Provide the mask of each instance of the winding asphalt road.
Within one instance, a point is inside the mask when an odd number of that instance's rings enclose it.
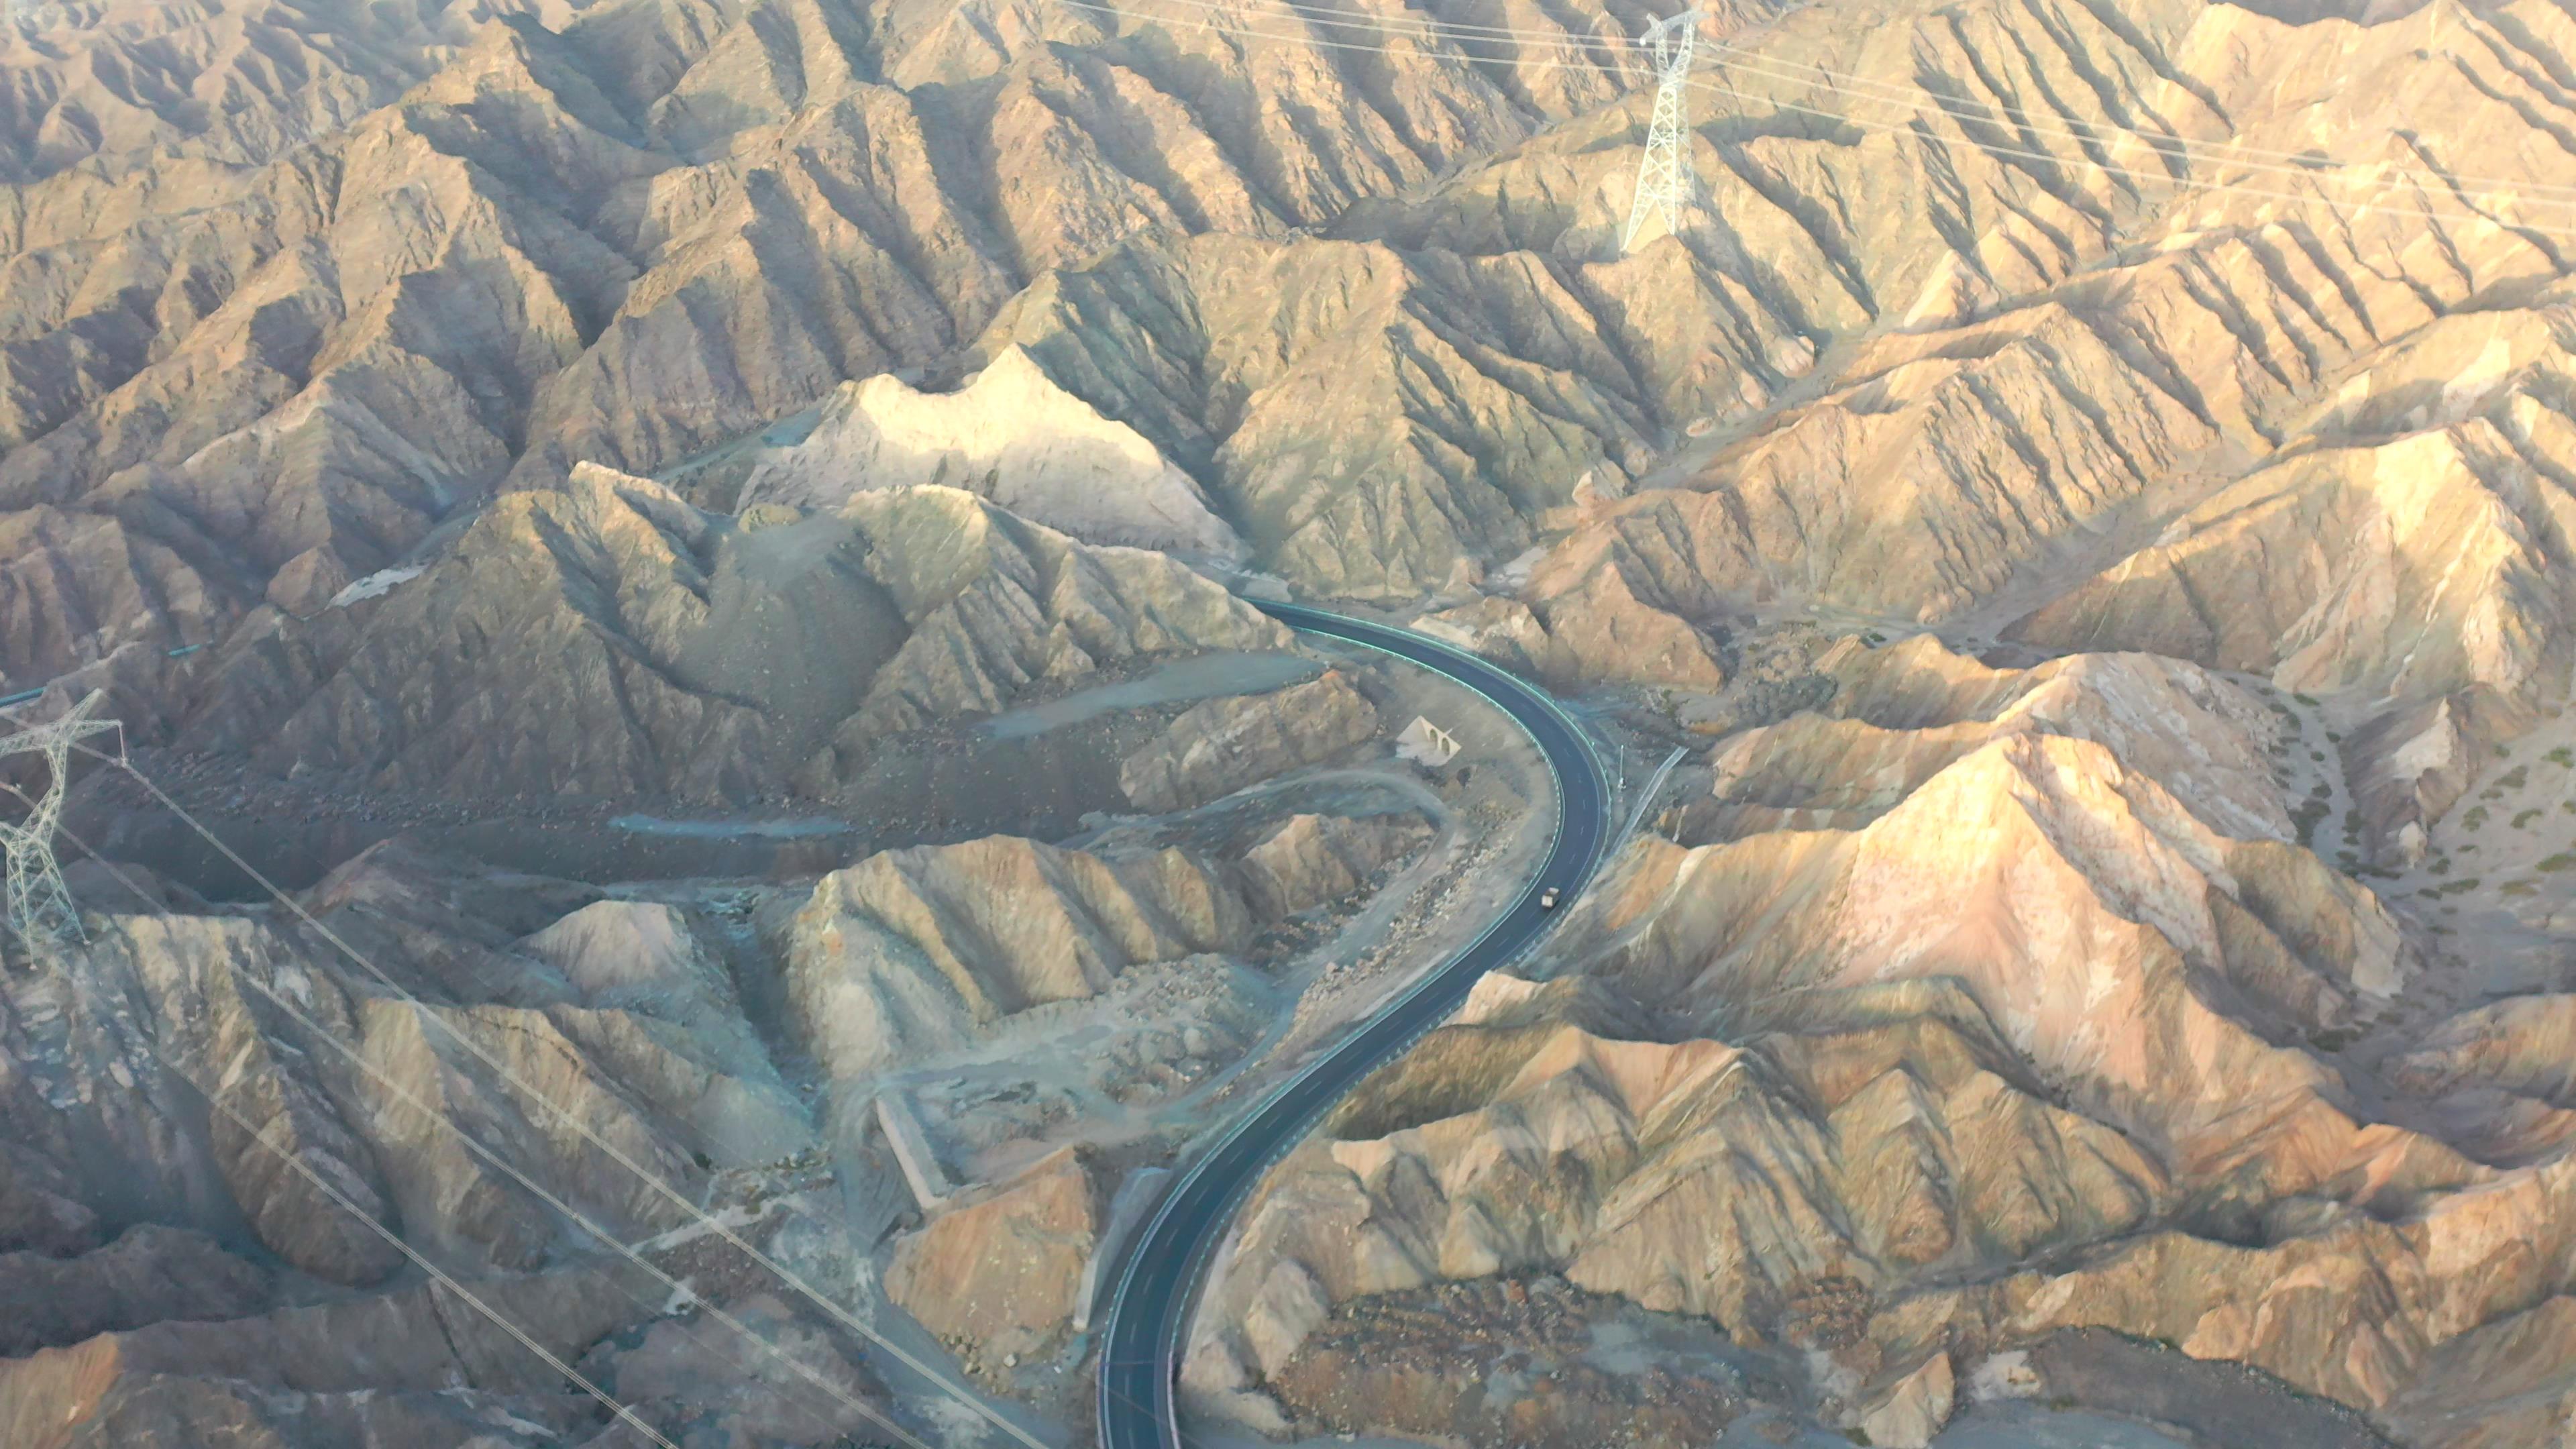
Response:
[[[1519,897],[1479,938],[1335,1049],[1284,1084],[1179,1174],[1118,1270],[1100,1348],[1099,1435],[1102,1449],[1182,1449],[1173,1397],[1174,1379],[1202,1276],[1241,1203],[1261,1174],[1367,1075],[1452,1012],[1484,973],[1504,964],[1545,933],[1555,916],[1537,905],[1543,890],[1555,886],[1569,902],[1596,870],[1607,835],[1610,791],[1598,758],[1579,726],[1546,693],[1471,654],[1412,631],[1283,602],[1257,605],[1292,628],[1390,653],[1463,683],[1506,712],[1533,738],[1549,764],[1558,803],[1556,838],[1541,868]]]

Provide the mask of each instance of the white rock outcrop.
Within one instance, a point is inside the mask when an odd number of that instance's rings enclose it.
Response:
[[[1172,465],[1148,439],[1062,388],[1013,345],[953,394],[923,393],[891,373],[843,384],[825,403],[815,430],[799,444],[764,449],[745,480],[736,508],[768,503],[833,509],[860,491],[933,483],[965,489],[1088,543],[1189,550],[1239,558],[1242,544],[1186,472]]]

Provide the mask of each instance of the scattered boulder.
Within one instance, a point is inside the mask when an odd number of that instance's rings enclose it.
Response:
[[[1708,1326],[1674,1322],[1551,1279],[1490,1278],[1360,1298],[1334,1308],[1268,1380],[1307,1432],[1391,1432],[1424,1437],[1453,1434],[1468,1442],[1559,1446],[1603,1442],[1666,1449],[1705,1444],[1744,1411],[1746,1386]]]

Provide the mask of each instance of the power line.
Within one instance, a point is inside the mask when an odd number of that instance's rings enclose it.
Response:
[[[451,1024],[273,882],[129,762],[76,746],[100,759],[119,765],[152,797],[249,878],[438,1031],[551,1114],[567,1128],[673,1206],[697,1226],[726,1243],[846,1329],[863,1338],[981,1418],[1030,1449],[1051,1449],[1042,1441],[875,1328],[744,1237],[723,1219],[710,1214],[569,1110],[552,1101],[491,1050]]]
[[[2072,158],[1969,138],[1964,143],[1991,157],[2034,162],[2062,169],[2086,168],[2146,185],[2212,193],[2231,193],[2306,205],[2355,206],[2384,213],[2444,223],[2484,222],[2525,235],[2576,243],[2576,229],[2503,219],[2480,211],[2450,212],[2386,204],[2375,197],[2339,200],[2319,194],[2260,189],[2239,183],[2144,172],[2084,157]],[[1057,0],[1068,8],[1198,30],[1321,49],[1405,56],[1387,47],[1350,43],[1153,14],[1096,0]],[[1869,120],[1771,97],[1752,95],[1728,83],[1694,80],[1692,86],[1743,102],[1767,104],[1775,111],[1806,115],[1866,130],[1925,138],[1915,122],[1900,123]],[[1523,67],[1605,69],[1597,63],[1555,60],[1515,61]],[[1155,0],[1159,3],[1202,9],[1228,8],[1198,0]],[[2310,181],[2356,186],[2364,183],[2300,171]],[[2384,192],[2393,181],[2383,176],[2374,183]],[[1448,57],[1477,65],[1476,56]],[[2534,199],[2539,204],[2576,204]]]
[[[1638,40],[1654,57],[1658,80],[1647,142],[1642,152],[1622,248],[1631,249],[1650,214],[1661,216],[1668,234],[1680,231],[1683,212],[1694,200],[1694,171],[1683,93],[1692,64],[1694,37],[1703,12],[1694,8],[1652,23]]]
[[[234,963],[228,975],[236,984],[249,988],[290,1019],[329,1045],[400,1102],[447,1130],[474,1156],[505,1174],[590,1237],[605,1244],[646,1273],[668,1293],[685,1297],[730,1331],[756,1344],[840,1403],[890,1433],[910,1449],[930,1449],[922,1440],[769,1340],[757,1334],[730,1312],[703,1298],[600,1223],[582,1213],[386,1073],[369,1058],[313,1018],[291,997]],[[147,890],[66,826],[62,833],[150,908],[160,909]],[[674,1325],[710,1354],[750,1379],[757,1377],[748,1365],[721,1352],[685,1325]],[[628,1289],[628,1297],[659,1316],[657,1305]],[[0,789],[27,798],[15,787],[0,781]],[[139,775],[128,759],[121,766]]]
[[[561,1358],[358,1205],[299,1156],[272,1142],[238,1111],[172,1063],[155,1045],[146,1045],[158,1060],[244,1133],[268,1149],[322,1195],[369,1228],[442,1287],[522,1344],[555,1372],[612,1411],[616,1421],[626,1423],[662,1449],[680,1449],[671,1439]]]
[[[2306,176],[2316,174],[2314,151],[2296,152],[2232,142],[2196,141],[2174,132],[2142,132],[2123,128],[2109,133],[2081,128],[2084,124],[2065,117],[2065,125],[2053,127],[2021,107],[2001,100],[1981,101],[1820,67],[1797,67],[1759,51],[1709,39],[1703,42],[1712,52],[1739,57],[1741,67],[1776,78],[1804,82],[1813,79],[1861,99],[1877,99],[1893,104],[1913,104],[1926,97],[1947,114],[1961,115],[1948,107],[1950,102],[1990,109],[2028,131],[2084,142],[2135,141],[2165,158],[2188,161],[2196,155],[2264,170]],[[2546,183],[2531,179],[2464,176],[2441,178],[2458,185],[2497,189],[2526,188],[2558,194],[2576,206],[2576,185]],[[1888,93],[1875,97],[1863,94],[1862,87]]]
[[[2252,169],[2313,179],[2320,175],[2316,153],[2285,151],[2230,142],[2196,141],[2176,133],[2092,128],[2069,118],[2056,126],[2009,102],[1949,94],[1820,67],[1797,66],[1753,49],[1702,36],[1696,45],[1707,52],[1737,57],[1733,67],[1766,78],[1822,87],[1861,101],[1930,109],[1960,121],[1989,122],[1992,114],[2008,117],[2027,135],[2056,137],[2087,145],[2139,144],[2166,160],[2228,162]],[[1270,0],[1270,6],[1318,26],[1468,43],[1507,42],[1599,52],[1603,63],[1595,68],[1617,69],[1616,61],[1630,54],[1629,43],[1587,31],[1547,31],[1437,19],[1379,19],[1320,9],[1308,0]],[[2461,175],[2432,177],[2448,186],[2551,193],[2531,200],[2576,208],[2576,186],[2535,180]],[[1245,8],[1232,0],[1157,0],[1162,4],[1229,15]],[[1112,14],[1132,13],[1106,4],[1080,4],[1078,8]],[[1237,32],[1296,42],[1306,38],[1246,30]],[[1554,63],[1513,58],[1509,64],[1545,67]],[[1460,59],[1485,64],[1495,59],[1467,54]]]
[[[680,1448],[627,1405],[589,1379],[396,1233],[295,1153],[270,1140],[267,1133],[181,1067],[150,1033],[138,1033],[135,1039],[170,1074],[187,1085],[246,1136],[271,1153],[331,1202],[388,1244],[432,1280],[531,1351],[552,1370],[610,1410],[617,1422],[627,1423],[662,1449]],[[130,876],[91,850],[91,856],[149,904],[152,898]],[[87,995],[84,979],[65,973],[75,990]],[[0,782],[0,787],[24,801],[29,798],[15,786]],[[63,831],[86,851],[90,848],[68,829]]]
[[[1560,48],[1606,51],[1621,44],[1578,31],[1546,32],[1441,21],[1411,23],[1367,21],[1313,9],[1292,0],[1274,0],[1275,7],[1320,26],[1367,29],[1429,39],[1514,40]],[[2098,146],[2135,141],[2168,160],[2210,156],[2246,167],[2337,185],[2388,185],[2387,178],[2352,178],[2321,171],[2310,165],[2270,165],[2226,155],[2222,145],[2127,131],[2081,131],[2025,124],[2022,130]],[[1405,55],[1385,47],[1217,23],[1179,20],[1141,8],[1083,0],[1058,0],[1069,8],[1322,49]],[[1991,153],[2066,165],[2087,165],[2115,174],[2159,184],[2201,188],[2245,190],[2249,194],[2304,201],[2319,199],[2276,192],[2256,192],[2237,183],[2202,181],[2130,169],[2085,158],[2077,162],[2052,154],[1991,145],[1970,140]],[[2497,188],[2569,193],[2565,198],[2529,196],[2531,203],[2576,207],[2576,188],[2526,180],[2433,176],[2405,170],[2409,179],[2460,187],[2483,182]],[[1768,96],[1756,96],[1729,84],[1693,81],[1698,87],[1783,110],[1880,130],[1911,129],[1894,123],[1872,122]],[[1901,95],[1868,95],[1830,84],[1819,87],[1865,102],[1929,108],[1955,121],[1989,122],[1988,116],[1951,109],[1937,92],[1911,91]],[[1506,63],[1525,68],[1617,69],[1609,53],[1592,62],[1518,58],[1505,62],[1470,54],[1452,58],[1471,64]],[[1758,59],[1738,66],[1769,78],[1809,83],[1837,72],[1766,69]],[[1155,4],[1228,14],[1241,7],[1221,0],[1153,0]],[[1702,39],[1712,49],[1755,57],[1758,53]],[[2023,119],[2028,113],[1997,102],[1994,111]],[[2245,154],[2297,157],[2301,154],[2245,148]]]
[[[0,757],[33,753],[44,757],[49,780],[42,799],[31,799],[12,788],[29,806],[27,817],[16,823],[0,823],[0,855],[5,855],[6,916],[9,927],[33,956],[60,942],[85,940],[80,918],[62,878],[53,844],[68,786],[68,752],[80,739],[121,729],[119,721],[87,718],[105,694],[95,689],[65,714],[45,725],[24,727],[0,740]]]
[[[2244,169],[2291,176],[2316,187],[2373,187],[2372,197],[2340,200],[2322,195],[2261,188],[2239,182],[2143,171],[2087,156],[2071,157],[1979,140],[1960,125],[1966,142],[1989,155],[2046,163],[2059,168],[2090,168],[2137,183],[2208,192],[2222,192],[2307,204],[2352,205],[2437,221],[2480,220],[2576,242],[2576,230],[2501,220],[2476,208],[2479,203],[2494,205],[2494,196],[2470,198],[2461,180],[2390,165],[2378,176],[2352,176],[2339,169],[2332,171],[2222,157],[2224,163]],[[1771,96],[1756,96],[1722,80],[1693,82],[1703,88],[1784,111],[1884,132],[1915,132],[1914,122],[1872,121]],[[2375,197],[2402,180],[2420,191],[2446,189],[2461,193],[2465,214],[2383,205]],[[2146,141],[2136,133],[2102,134],[2028,127],[2024,131],[2057,135],[2083,145],[2102,146],[2121,139]],[[2173,148],[2148,144],[2158,156],[2189,161],[2200,147],[2177,140]],[[2517,197],[2530,205],[2576,208],[2576,197]],[[1937,105],[1933,109],[1955,124],[1985,119]],[[2505,189],[2576,190],[2523,182],[2504,182]],[[1906,104],[1896,98],[1852,95],[1853,99],[1887,105]],[[1824,86],[1830,93],[1851,94],[1840,87]],[[1798,79],[1794,75],[1771,73],[1771,78]]]
[[[559,1375],[611,1410],[616,1421],[626,1423],[662,1449],[680,1449],[676,1444],[627,1405],[593,1382],[404,1240],[385,1224],[368,1214],[301,1157],[272,1142],[241,1113],[177,1067],[155,1045],[147,1047],[157,1059],[249,1137],[259,1142],[325,1197],[365,1225],[442,1287],[522,1344]]]
[[[2508,230],[2576,243],[2576,229],[2502,219],[2473,208],[2464,212],[2438,212],[2422,208],[2391,206],[2372,198],[2338,200],[2324,195],[2264,189],[2237,183],[2142,172],[2091,159],[2062,157],[2051,153],[1998,145],[1966,137],[1966,143],[1986,155],[2043,163],[2062,169],[2090,169],[2147,185],[2211,193],[2233,194],[2291,202],[2302,205],[2348,206],[2439,222],[2482,221]],[[1700,87],[1747,101],[1764,100],[1777,110],[1798,113],[1874,131],[1921,136],[1912,124],[1874,122],[1772,98],[1752,96],[1730,85],[1693,82]],[[2375,183],[2383,192],[2393,181],[2385,176]],[[2424,178],[2407,175],[2420,189]]]

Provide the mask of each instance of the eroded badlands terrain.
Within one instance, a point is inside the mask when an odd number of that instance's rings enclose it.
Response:
[[[1484,925],[1552,830],[1540,761],[1486,705],[1415,670],[1293,636],[1248,601],[1289,595],[1412,624],[1555,689],[1616,754],[1641,820],[1550,938],[1359,1091],[1261,1181],[1213,1273],[1182,1376],[1192,1436],[1534,1445],[2555,1444],[2576,1401],[2576,645],[2575,22],[2561,5],[1866,0],[1712,7],[1690,98],[1699,208],[1621,250],[1649,99],[1633,4],[708,0],[343,5],[314,0],[75,0],[0,26],[0,695],[33,722],[98,691],[124,731],[76,767],[62,844],[86,939],[7,953],[0,1014],[0,1441],[60,1445],[1088,1443],[1101,1266],[1189,1146]],[[1398,743],[1418,717],[1458,734],[1452,761]]]

